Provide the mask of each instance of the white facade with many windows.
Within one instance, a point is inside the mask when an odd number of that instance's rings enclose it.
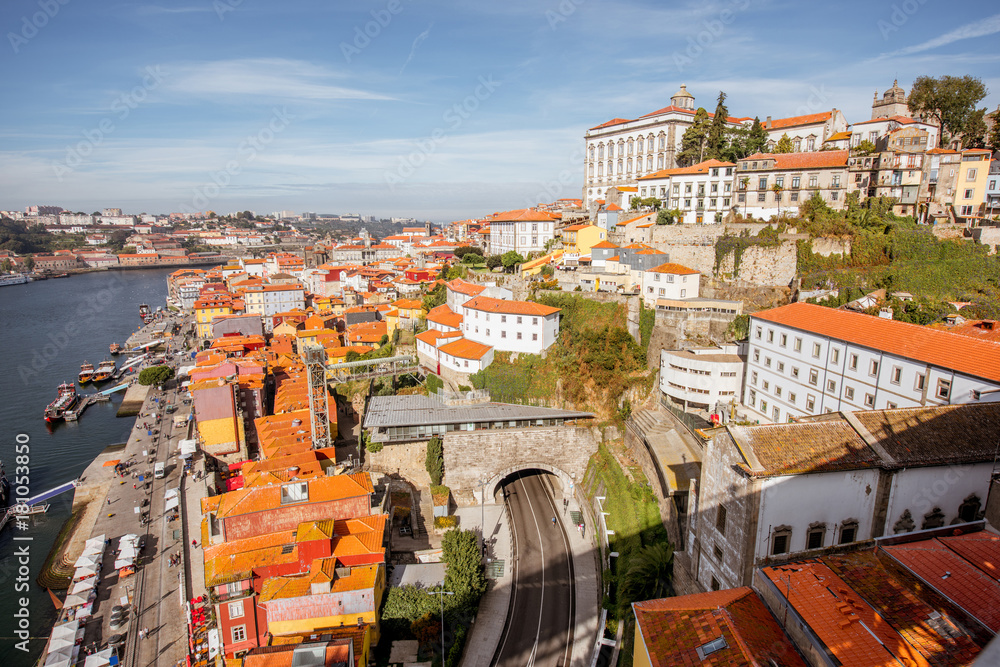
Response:
[[[655,309],[657,299],[683,299],[699,297],[700,281],[700,272],[676,263],[666,263],[641,273],[641,288],[644,305],[648,308]]]
[[[244,294],[245,312],[261,315],[264,319],[264,324],[266,331],[271,332],[273,323],[272,316],[278,313],[285,312],[295,309],[305,310],[304,287],[298,283],[288,285],[274,285],[252,286],[245,289]]]
[[[488,219],[490,232],[490,254],[501,255],[512,250],[526,257],[529,252],[543,252],[547,244],[555,238],[555,220],[549,214],[531,209],[522,209],[498,214]]]
[[[886,409],[1000,401],[1000,344],[877,317],[805,303],[796,303],[751,315],[747,366],[742,403],[773,422],[845,410]]]
[[[660,369],[660,392],[686,409],[690,407],[714,408],[718,403],[731,403],[739,400],[744,365],[742,360],[736,353],[736,344],[715,348],[694,348],[686,350],[661,350]]]
[[[681,223],[698,224],[719,222],[733,208],[735,183],[734,175],[736,164],[712,159],[689,167],[665,170],[639,178],[639,194],[641,198],[656,197],[663,202],[663,207],[682,211]]]
[[[539,354],[555,342],[559,333],[559,309],[532,302],[509,301],[480,296],[465,302],[463,306],[463,332],[466,338],[505,351]]]

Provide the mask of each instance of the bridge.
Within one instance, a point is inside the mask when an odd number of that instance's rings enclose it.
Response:
[[[330,364],[326,366],[328,379],[340,382],[386,376],[392,376],[419,372],[419,364],[416,358],[410,355],[399,355],[397,356]]]

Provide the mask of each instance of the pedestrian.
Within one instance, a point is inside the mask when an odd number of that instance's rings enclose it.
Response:
[[[110,496],[108,499],[107,497],[107,503],[110,507],[111,501]]]
[[[134,490],[137,489],[137,483],[136,485],[134,482],[133,487]]]

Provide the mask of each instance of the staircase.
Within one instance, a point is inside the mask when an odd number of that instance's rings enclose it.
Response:
[[[649,408],[639,408],[633,412],[627,425],[631,427],[638,432],[638,435],[648,441],[651,436],[660,435],[665,435],[674,429],[674,423],[659,407]]]
[[[414,501],[412,505],[412,519],[411,524],[414,537],[426,537],[428,533],[426,523],[426,517],[430,517],[433,521],[433,506],[429,490],[427,493],[423,493],[418,490],[414,489],[411,496]]]

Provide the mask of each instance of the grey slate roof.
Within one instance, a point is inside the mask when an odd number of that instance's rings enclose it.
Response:
[[[426,396],[414,395],[396,396],[375,396],[371,398],[364,420],[364,428],[431,425],[513,420],[550,419],[572,419],[593,418],[593,413],[493,402],[465,405],[446,405]]]

